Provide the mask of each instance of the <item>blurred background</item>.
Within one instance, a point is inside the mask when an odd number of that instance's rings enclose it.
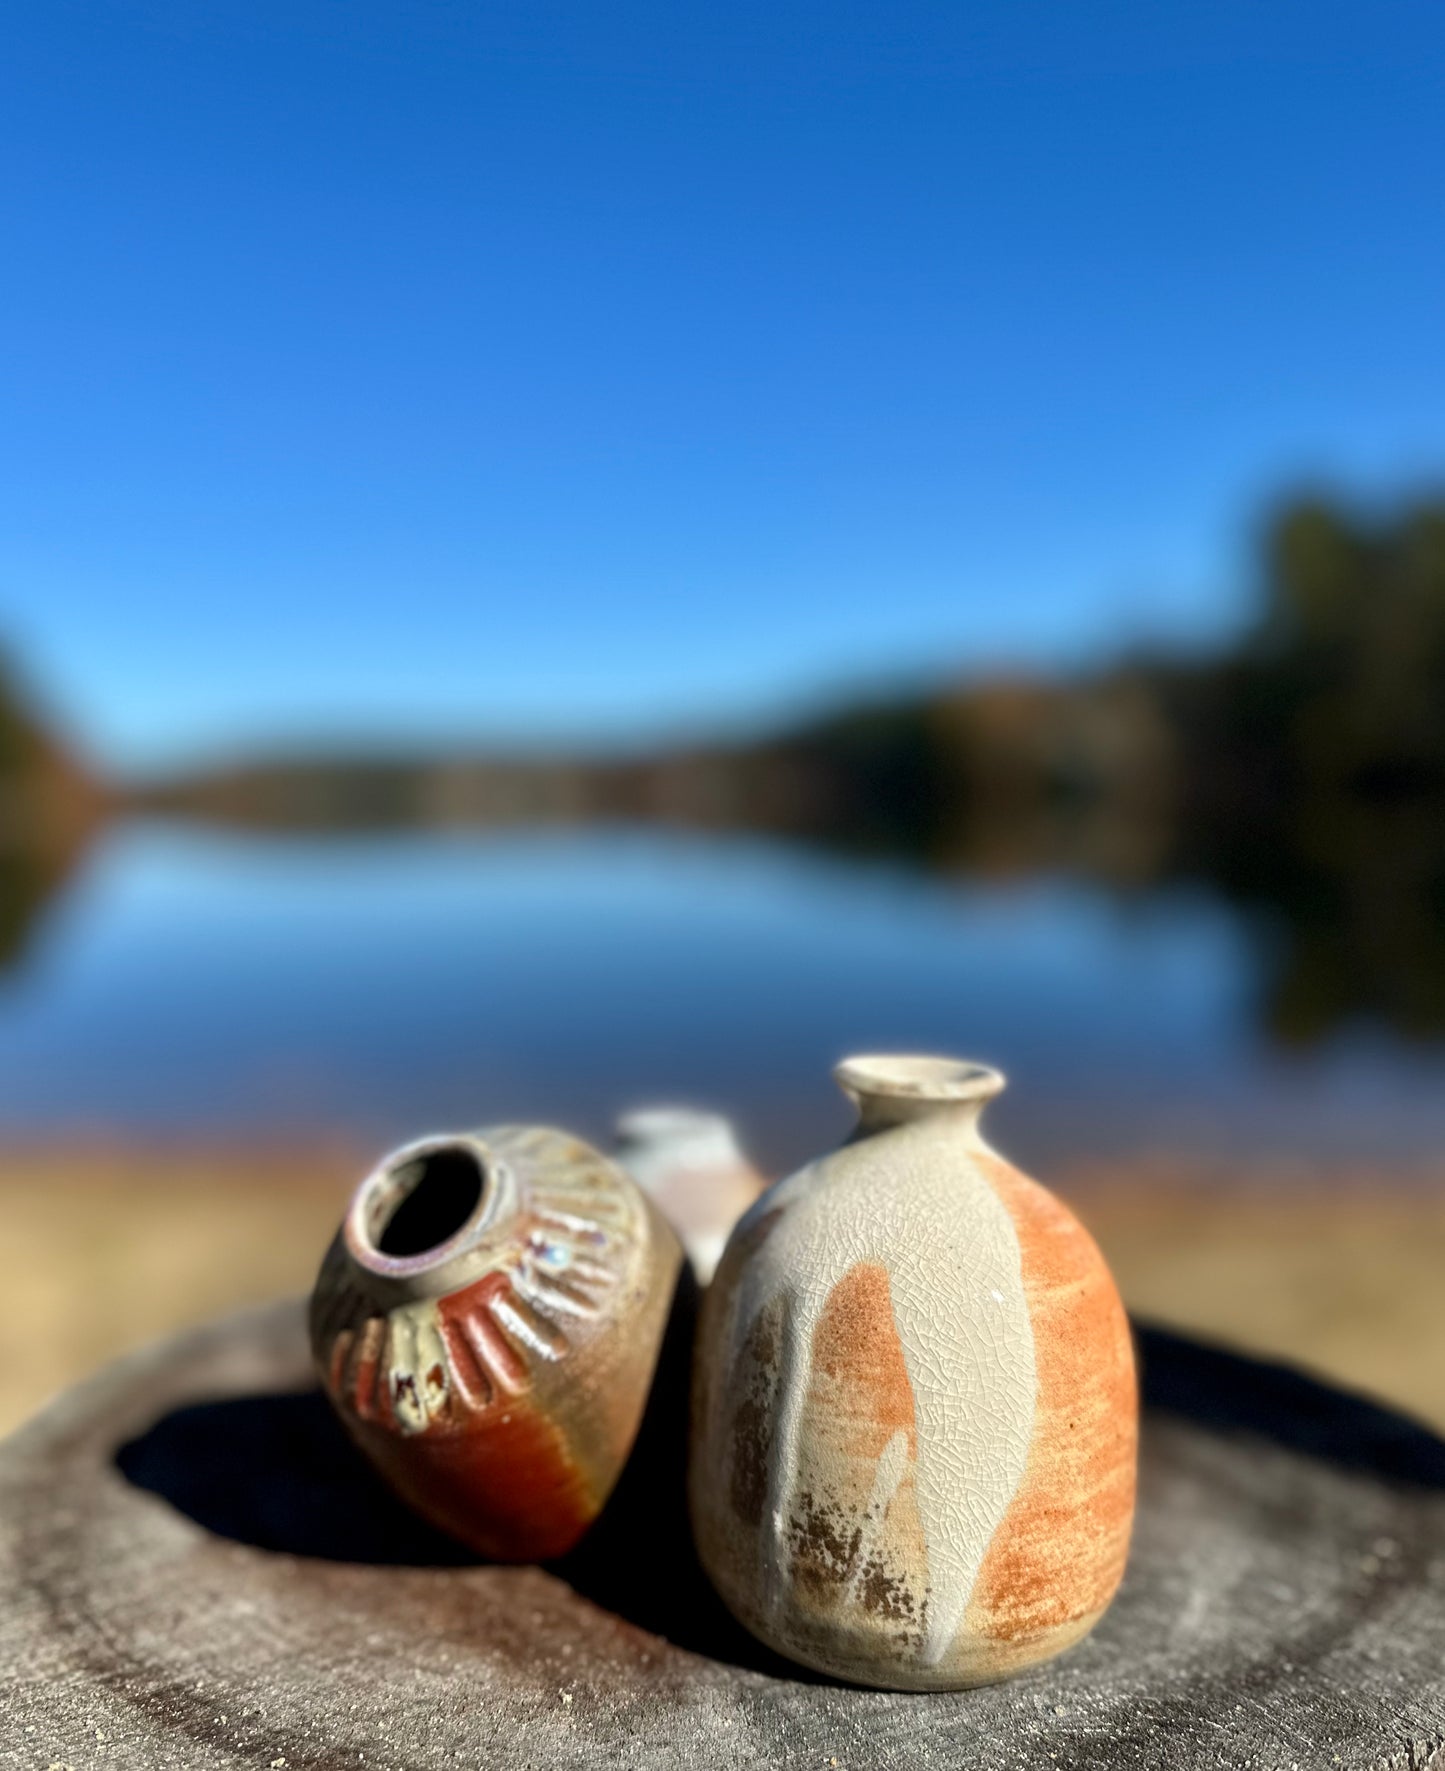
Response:
[[[1427,6],[837,1],[691,9],[638,0],[290,0],[59,0],[11,18],[0,73],[6,363],[0,436],[0,927],[0,1428],[121,1348],[239,1302],[307,1287],[349,1185],[388,1144],[427,1130],[540,1117],[606,1141],[619,1108],[679,1101],[726,1110],[770,1174],[818,1152],[847,1125],[827,1067],[850,1048],[936,1048],[1002,1064],[1013,1085],[990,1119],[1001,1146],[1080,1205],[1139,1311],[1325,1371],[1445,1424],[1445,333],[1445,20]]]

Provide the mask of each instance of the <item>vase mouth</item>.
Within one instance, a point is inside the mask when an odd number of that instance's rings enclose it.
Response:
[[[918,1111],[955,1105],[981,1104],[997,1096],[1006,1087],[1006,1078],[998,1068],[972,1060],[932,1054],[896,1053],[868,1053],[848,1056],[835,1067],[833,1075],[842,1090],[866,1111],[870,1105]]]
[[[508,1178],[505,1169],[482,1139],[463,1134],[444,1134],[417,1139],[384,1157],[357,1188],[343,1226],[344,1241],[352,1260],[378,1278],[427,1290],[480,1241],[501,1211]]]

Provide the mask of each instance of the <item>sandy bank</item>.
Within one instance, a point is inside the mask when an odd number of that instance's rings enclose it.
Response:
[[[1074,1200],[1104,1246],[1134,1312],[1309,1367],[1397,1404],[1445,1429],[1445,1175],[1352,1171],[1323,1176],[1296,1171],[1207,1168],[1174,1159],[1142,1158],[1104,1170],[1082,1165],[1048,1178]],[[0,1152],[0,1189],[6,1281],[0,1292],[0,1431],[7,1430],[56,1391],[122,1350],[240,1305],[306,1289],[365,1154],[324,1145],[316,1149],[216,1150],[41,1149]]]

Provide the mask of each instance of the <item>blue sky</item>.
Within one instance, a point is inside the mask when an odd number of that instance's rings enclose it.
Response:
[[[1445,460],[1445,13],[1422,4],[986,0],[731,4],[316,0],[52,0],[10,11],[0,61],[0,230],[5,350],[0,375],[0,631],[86,745],[125,768],[286,738],[632,735],[771,717],[856,682],[1008,663],[1051,667],[1101,655],[1141,634],[1192,642],[1227,629],[1247,596],[1249,528],[1274,489],[1315,477],[1378,497],[1427,481]]]

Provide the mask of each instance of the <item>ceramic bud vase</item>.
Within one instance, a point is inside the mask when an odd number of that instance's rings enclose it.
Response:
[[[872,1686],[918,1691],[994,1682],[1068,1648],[1101,1617],[1123,1573],[1134,1501],[1137,1403],[1129,1328],[1113,1281],[1093,1241],[1059,1200],[996,1155],[979,1134],[980,1109],[1004,1084],[998,1071],[935,1057],[877,1056],[848,1059],[835,1074],[860,1111],[856,1133],[839,1149],[770,1189],[736,1227],[703,1305],[695,1376],[689,1500],[700,1557],[730,1610],[767,1645],[816,1670]]]
[[[682,1107],[650,1107],[631,1110],[616,1121],[616,1157],[660,1209],[681,1238],[700,1285],[709,1282],[733,1226],[763,1190],[766,1183],[741,1150],[731,1121],[719,1114]]]
[[[680,1245],[660,1215],[616,1163],[562,1131],[508,1126],[412,1143],[385,1159],[360,1185],[320,1269],[309,1312],[313,1353],[328,1393],[354,1438],[396,1490],[424,1516],[489,1557],[537,1561],[562,1554],[580,1539],[607,1501],[639,1429],[682,1263]]]

